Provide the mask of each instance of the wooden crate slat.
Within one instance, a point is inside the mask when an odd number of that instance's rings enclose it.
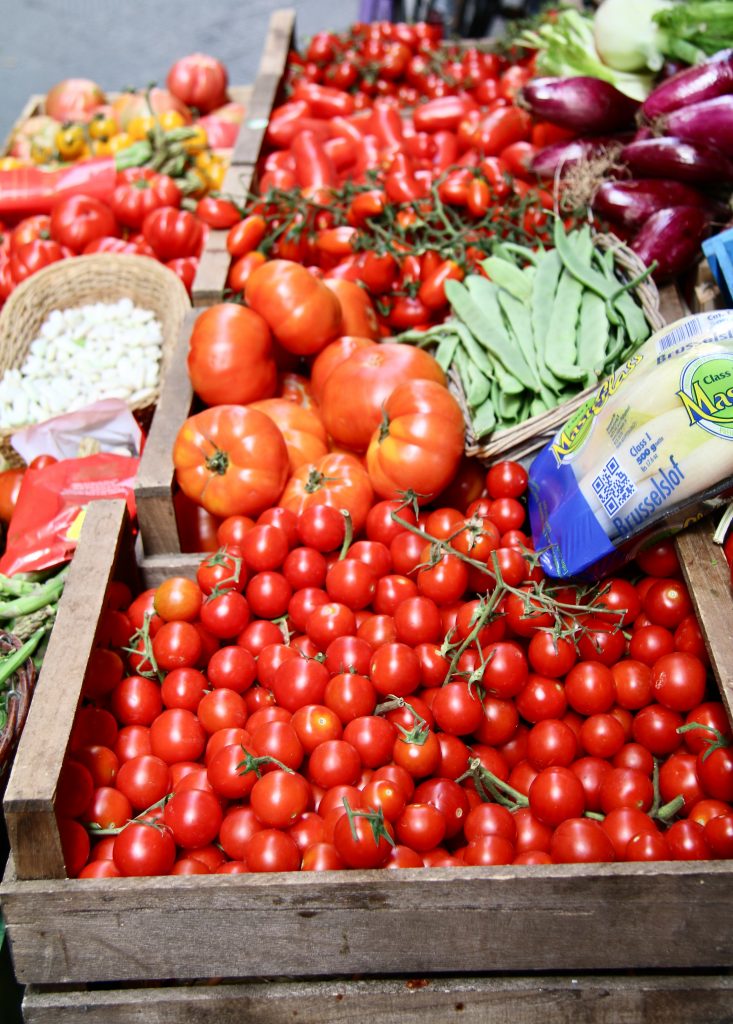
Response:
[[[186,315],[161,393],[146,444],[139,465],[135,486],[138,522],[146,554],[181,552],[172,498],[173,480],[172,447],[180,427],[190,412],[193,400],[193,391],[187,369],[187,359],[189,339],[198,314],[193,310]]]
[[[683,572],[705,639],[710,656],[712,666],[729,718],[733,719],[733,599],[730,572],[721,546],[713,543],[712,537],[714,528],[710,518],[703,518],[676,536],[676,545]]]
[[[133,1019],[150,1024],[238,1024],[247,1019],[262,1024],[283,1024],[284,1020],[307,1024],[441,1024],[454,1020],[466,1024],[504,1024],[508,1021],[520,1021],[524,1024],[640,1024],[729,1024],[733,983],[730,976],[704,975],[622,977],[609,975],[571,977],[539,976],[528,978],[426,978],[385,980],[245,983],[71,992],[50,992],[29,986],[23,1004],[25,1024],[125,1024]]]
[[[95,640],[99,614],[124,536],[123,528],[127,515],[125,501],[93,501],[89,506],[57,616],[4,799],[4,811],[19,878],[62,878],[66,875],[53,805],[57,782],[79,700],[87,662]]]
[[[220,191],[223,195],[231,197],[236,202],[241,202],[245,199],[248,192],[253,190],[255,175],[255,167],[251,164],[236,164],[232,163],[227,170]]]
[[[156,587],[166,579],[173,575],[180,576],[195,580],[197,571],[203,556],[201,553],[180,553],[175,555],[166,554],[145,556],[139,560],[139,568],[142,584],[146,588]]]
[[[223,301],[223,295],[230,264],[230,256],[226,249],[216,251],[210,250],[207,245],[199,261],[191,292],[193,306],[197,308],[210,306]]]
[[[400,973],[504,972],[729,967],[733,964],[733,932],[730,927],[732,866],[724,861],[635,864],[631,863],[385,871],[14,882],[11,858],[0,892],[19,981],[40,984],[210,977],[327,976]]]
[[[240,129],[232,156],[232,164],[255,164],[258,160],[271,111],[286,68],[287,58],[295,34],[295,11],[291,8],[274,11],[270,21],[257,76],[254,84],[247,115]]]

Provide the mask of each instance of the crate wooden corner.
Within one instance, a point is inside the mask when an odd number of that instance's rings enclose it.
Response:
[[[64,878],[66,874],[53,804],[59,771],[66,752],[71,727],[80,699],[87,663],[96,638],[101,611],[108,585],[115,570],[122,569],[130,581],[136,583],[129,519],[124,500],[103,500],[89,505],[57,615],[4,798],[3,806],[17,878]]]

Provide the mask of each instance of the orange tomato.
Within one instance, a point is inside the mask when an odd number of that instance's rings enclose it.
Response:
[[[283,435],[288,451],[291,472],[295,472],[305,462],[315,462],[328,453],[328,439],[322,419],[315,407],[306,408],[284,398],[272,398],[252,403],[249,407],[261,411],[273,421]]]
[[[290,509],[297,515],[313,505],[323,504],[339,509],[345,509],[350,513],[355,534],[363,527],[373,499],[373,489],[367,472],[358,459],[350,455],[330,453],[313,463],[304,463],[291,477],[286,486],[279,503],[282,507]]]
[[[452,481],[463,455],[465,426],[460,406],[445,387],[431,380],[407,380],[395,388],[385,403],[382,424],[373,434],[367,453],[367,467],[375,492],[383,498],[393,498],[408,490],[416,492],[421,505],[430,501]]]

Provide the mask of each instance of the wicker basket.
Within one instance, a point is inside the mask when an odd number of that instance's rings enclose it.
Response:
[[[14,290],[0,313],[0,377],[8,369],[20,367],[25,359],[30,345],[48,315],[55,309],[61,310],[100,301],[112,302],[128,296],[138,307],[152,310],[162,326],[163,346],[159,383],[166,371],[186,312],[191,308],[184,285],[175,274],[156,260],[144,256],[121,254],[94,254],[56,262],[31,276]],[[10,438],[20,427],[0,429],[0,453],[11,466],[22,466],[24,462],[11,446]],[[144,430],[148,425],[159,393],[157,389],[154,400],[142,406],[130,405]]]
[[[512,428],[494,433],[483,443],[473,435],[468,407],[460,380],[455,372],[449,374],[450,387],[462,408],[466,425],[466,454],[487,462],[500,458],[518,461],[543,447],[576,410],[597,390],[599,384],[594,384],[558,406],[523,422]],[[594,241],[599,248],[614,250],[616,264],[623,268],[630,281],[644,273],[646,267],[631,249],[613,234],[595,234]],[[651,277],[646,277],[633,291],[653,332],[664,326],[664,320],[660,311],[659,293]]]
[[[0,731],[0,793],[2,793],[9,774],[11,761],[26,720],[36,680],[36,669],[30,656],[16,672],[11,680],[12,691],[7,703],[7,717],[5,725]],[[0,657],[22,648],[22,642],[12,634],[0,632]]]

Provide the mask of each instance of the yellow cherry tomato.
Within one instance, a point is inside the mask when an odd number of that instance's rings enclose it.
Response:
[[[127,132],[120,132],[110,138],[108,145],[109,145],[111,154],[115,154],[130,147],[136,140]]]
[[[127,126],[127,131],[134,141],[139,141],[145,139],[147,135],[155,126],[155,118],[150,115],[138,115],[130,120]]]
[[[208,147],[208,137],[204,128],[199,125],[195,125],[190,129],[194,134],[182,141],[182,146],[185,151],[192,155],[203,152]]]
[[[91,153],[95,156],[109,156],[113,154],[112,144],[111,140],[101,139],[93,139],[91,143]]]
[[[2,157],[0,160],[0,170],[13,170],[25,166],[25,162],[19,158],[13,157]]]
[[[166,110],[158,115],[158,120],[162,129],[166,131],[184,126],[186,122],[180,111],[176,110]]]
[[[91,139],[106,142],[110,140],[112,136],[116,134],[118,130],[116,122],[112,116],[105,114],[96,114],[90,121],[88,125],[88,133]]]
[[[79,123],[66,123],[56,133],[54,140],[60,160],[67,162],[75,160],[81,157],[86,146],[85,128]]]
[[[205,173],[211,190],[218,190],[222,187],[226,170],[226,165],[222,162],[217,162],[207,169]]]
[[[53,161],[57,159],[57,153],[54,147],[48,143],[34,140],[31,144],[30,153],[31,160],[36,164],[45,164]]]

